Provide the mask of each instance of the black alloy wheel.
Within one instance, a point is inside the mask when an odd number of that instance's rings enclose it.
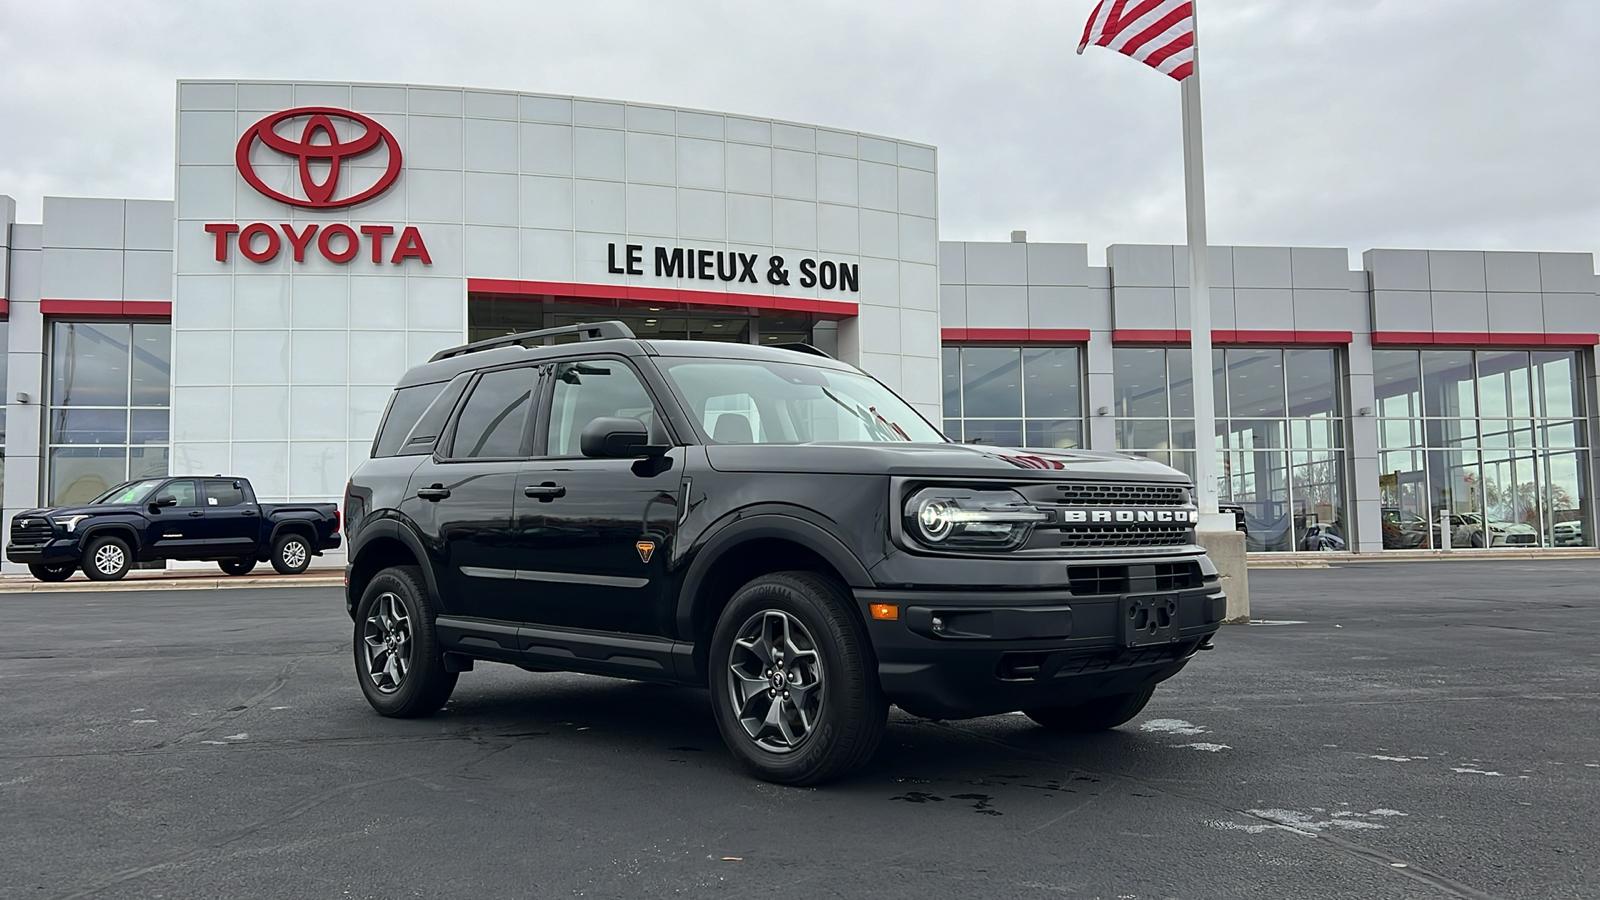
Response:
[[[721,736],[738,761],[757,778],[781,784],[815,785],[836,779],[865,763],[877,749],[887,725],[887,703],[882,694],[870,645],[845,589],[829,579],[811,572],[781,572],[758,577],[737,591],[721,615],[714,632],[709,659],[713,711]]]
[[[433,625],[435,615],[430,606],[421,569],[411,566],[384,568],[369,582],[358,605],[353,636],[354,661],[359,685],[369,704],[382,716],[405,718],[429,716],[446,704],[458,680],[457,673],[447,672]]]
[[[73,563],[64,563],[60,564],[29,564],[28,568],[33,577],[42,582],[59,582],[67,580],[76,570],[77,566]]]
[[[311,556],[311,548],[309,542],[303,535],[296,533],[287,533],[278,537],[274,543],[271,558],[272,567],[280,574],[289,575],[300,574],[308,568]]]
[[[1025,709],[1024,714],[1047,730],[1064,733],[1092,733],[1108,730],[1124,724],[1136,716],[1147,704],[1154,691],[1154,686],[1135,692],[1104,697],[1074,705]]]
[[[83,563],[83,570],[89,579],[97,581],[112,581],[122,579],[132,566],[133,558],[129,545],[121,538],[113,536],[104,536],[91,539],[85,548]]]
[[[224,573],[233,576],[241,576],[249,574],[255,567],[257,563],[255,559],[242,558],[222,560],[218,562],[219,566]]]

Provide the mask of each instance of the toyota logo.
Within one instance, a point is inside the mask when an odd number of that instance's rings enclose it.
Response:
[[[316,209],[331,209],[355,205],[380,195],[394,183],[401,169],[401,150],[395,137],[379,123],[368,117],[351,111],[328,107],[300,107],[279,112],[260,120],[245,131],[237,145],[236,164],[243,178],[263,195],[293,206]],[[267,147],[297,162],[298,174],[304,197],[292,197],[270,187],[257,174],[250,160],[251,149],[258,140]],[[345,162],[375,152],[381,146],[387,150],[387,166],[374,184],[349,197],[334,199]],[[360,125],[361,134],[342,142],[335,128],[335,119]],[[295,119],[305,119],[298,139],[287,138],[277,130],[281,123]],[[327,169],[320,180],[313,171],[313,164]]]

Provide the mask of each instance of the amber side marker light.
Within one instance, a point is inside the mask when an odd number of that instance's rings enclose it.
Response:
[[[871,617],[875,620],[886,620],[890,621],[898,619],[898,606],[891,604],[870,604],[870,611]]]

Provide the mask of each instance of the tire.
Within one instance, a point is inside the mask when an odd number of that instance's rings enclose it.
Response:
[[[429,603],[422,571],[413,565],[383,569],[369,583],[357,608],[353,634],[354,659],[358,683],[368,702],[381,716],[400,718],[426,717],[438,711],[449,699],[459,675],[447,672],[434,628],[435,614]]]
[[[1470,546],[1474,548],[1485,548],[1485,539],[1483,534],[1481,531],[1472,533],[1470,541]]]
[[[234,576],[241,576],[249,574],[255,567],[257,563],[255,559],[242,558],[238,559],[221,560],[217,563],[224,573]]]
[[[77,566],[73,563],[51,564],[29,564],[28,568],[33,577],[42,582],[59,582],[67,580],[76,570]]]
[[[91,538],[85,549],[82,566],[84,572],[89,579],[97,581],[115,581],[124,577],[133,564],[133,557],[129,546],[123,539],[113,536]]]
[[[1028,709],[1023,711],[1032,720],[1048,730],[1063,733],[1092,733],[1112,729],[1129,721],[1143,709],[1155,691],[1153,686],[1136,692],[1109,696],[1075,705]]]
[[[853,611],[847,590],[830,580],[810,572],[780,572],[758,577],[738,590],[721,614],[713,634],[709,659],[711,697],[714,716],[724,741],[740,764],[758,779],[789,785],[815,785],[834,780],[864,764],[875,753],[887,726],[887,703],[878,684],[875,660],[863,626]]]
[[[308,568],[312,552],[308,539],[299,533],[291,532],[280,535],[274,542],[270,559],[273,567],[278,574],[289,575],[300,574]]]

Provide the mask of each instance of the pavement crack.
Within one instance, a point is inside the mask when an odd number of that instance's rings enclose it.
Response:
[[[252,823],[158,862],[123,870],[71,893],[59,895],[59,900],[75,900],[93,895],[144,876],[198,860],[269,828],[286,823],[328,802],[353,792],[380,785],[411,779],[436,776],[452,770],[465,770],[515,746],[515,741],[488,750],[467,761],[444,765],[417,772],[411,772],[346,784],[315,793]]]
[[[275,694],[287,684],[307,656],[301,656],[292,660],[284,666],[266,687],[240,704],[232,707],[214,716],[199,728],[191,731],[173,740],[156,744],[153,749],[160,749],[175,744],[183,744],[198,740],[219,726],[246,713],[252,708]]]

